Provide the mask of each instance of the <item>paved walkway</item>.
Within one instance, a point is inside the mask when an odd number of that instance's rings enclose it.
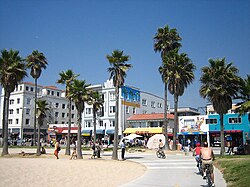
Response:
[[[148,170],[147,170],[145,174],[137,179],[130,182],[119,187],[122,187],[164,187],[203,187],[207,186],[206,181],[202,179],[202,177],[198,174],[198,170],[193,156],[186,156],[180,153],[175,153],[171,152],[173,153],[167,154],[167,159],[158,159],[155,154],[137,153],[127,154],[127,160],[128,160],[140,163],[146,166]],[[215,168],[215,185],[218,187],[226,187],[226,184],[221,172]]]

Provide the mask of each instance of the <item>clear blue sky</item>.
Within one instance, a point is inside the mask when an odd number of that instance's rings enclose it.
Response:
[[[179,99],[179,106],[186,107],[202,107],[206,105],[206,101],[199,96],[201,67],[208,65],[208,59],[225,57],[227,62],[233,62],[240,71],[239,75],[245,78],[250,72],[250,1],[244,0],[237,1],[233,0],[192,1],[142,0],[108,0],[104,1],[86,0],[79,1],[73,0],[69,1],[63,0],[0,0],[0,49],[14,49],[20,51],[21,56],[25,57],[36,49],[44,53],[48,60],[49,65],[37,82],[43,85],[54,85],[59,76],[59,72],[71,69],[76,73],[81,75],[79,79],[83,79],[92,84],[101,84],[109,78],[107,71],[109,64],[105,56],[116,49],[123,50],[125,54],[130,55],[133,68],[127,73],[126,84],[137,87],[144,91],[164,97],[164,87],[158,69],[161,64],[160,54],[153,51],[153,38],[159,28],[168,25],[172,28],[176,28],[183,40],[181,51],[187,53],[197,68],[195,72],[195,81],[185,90],[185,94]],[[173,96],[169,96],[171,104],[173,108]],[[30,76],[25,81],[33,81]],[[58,85],[59,88],[64,88]]]

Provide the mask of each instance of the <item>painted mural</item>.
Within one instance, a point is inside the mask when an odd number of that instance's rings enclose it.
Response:
[[[140,91],[132,88],[131,87],[123,86],[122,89],[122,98],[123,96],[122,104],[127,106],[138,107],[139,109],[140,105]]]
[[[207,117],[205,114],[204,116],[200,115],[201,116],[180,116],[179,119],[179,129],[180,133],[193,133],[195,132],[200,133],[204,133],[208,132],[209,128],[208,124],[206,124],[206,121]]]

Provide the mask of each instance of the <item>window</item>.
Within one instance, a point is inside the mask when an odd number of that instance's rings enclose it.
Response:
[[[8,124],[12,124],[13,120],[11,119],[9,119],[8,122]]]
[[[54,91],[53,92],[52,90],[51,95],[54,95]]]
[[[58,121],[55,121],[55,124],[58,124]]]
[[[62,118],[65,118],[65,113],[62,113]]]
[[[11,108],[9,111],[9,114],[13,114],[14,112],[13,108],[12,110]]]
[[[110,100],[115,100],[115,93],[114,92],[110,92],[109,94],[110,98]]]
[[[10,105],[14,104],[14,99],[12,99],[9,101]]]
[[[30,105],[31,103],[31,99],[29,98],[27,98],[27,104]]]
[[[19,114],[19,109],[16,109],[16,113]]]
[[[109,109],[110,107],[110,111],[111,115],[113,113],[115,113],[115,106],[110,106]]]
[[[26,119],[25,122],[26,125],[29,125],[30,123],[30,119]]]
[[[17,104],[21,103],[20,102],[20,98],[17,98]]]
[[[151,101],[151,107],[154,108],[155,108],[155,102],[153,101]]]
[[[110,127],[115,127],[115,122],[116,121],[112,120],[110,122]]]
[[[142,104],[143,106],[147,106],[147,100],[146,99],[142,99]]]
[[[62,104],[62,109],[65,109],[66,107],[66,105],[64,104]]]
[[[136,114],[136,109],[137,108],[133,107],[133,114]]]
[[[72,110],[76,109],[75,108],[74,104],[73,106],[72,104]]]
[[[58,108],[59,108],[59,103],[55,103],[55,107]]]
[[[64,120],[63,122],[62,120],[62,124],[65,124]]]
[[[47,90],[47,95],[50,95],[50,90]]]
[[[29,115],[30,113],[30,109],[27,108],[26,110],[26,114]]]
[[[241,122],[241,118],[235,117],[233,118],[229,118],[229,124],[240,124]]]
[[[33,86],[32,88],[31,86],[30,91],[33,92],[34,90]]]
[[[86,108],[86,114],[91,114],[92,113],[92,109],[90,108]]]
[[[71,118],[74,119],[75,115],[73,114],[72,113]]]
[[[27,85],[26,87],[26,91],[29,91],[29,87]]]
[[[217,119],[216,118],[212,118],[210,119],[206,119],[206,124],[217,124]]]
[[[22,86],[20,86],[20,91],[22,91]]]
[[[20,123],[19,122],[19,119],[16,119],[16,124]]]
[[[102,127],[103,127],[103,121],[99,121],[99,126]]]
[[[162,103],[157,103],[158,108],[162,108]]]
[[[91,122],[90,121],[86,121],[86,127],[91,127]]]
[[[55,116],[56,118],[60,115],[59,114],[58,112],[55,112]]]
[[[129,114],[129,106],[126,106],[126,114]]]
[[[58,91],[57,94],[58,98],[60,95],[60,93]]]

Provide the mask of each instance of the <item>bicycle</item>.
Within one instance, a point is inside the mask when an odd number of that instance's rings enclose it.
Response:
[[[211,174],[209,167],[210,165],[209,164],[205,164],[205,169],[206,177],[206,181],[208,185],[208,187],[212,187],[213,183],[212,181]]]
[[[166,157],[166,156],[163,150],[159,149],[158,149],[156,153],[157,157],[160,158],[165,159]]]

